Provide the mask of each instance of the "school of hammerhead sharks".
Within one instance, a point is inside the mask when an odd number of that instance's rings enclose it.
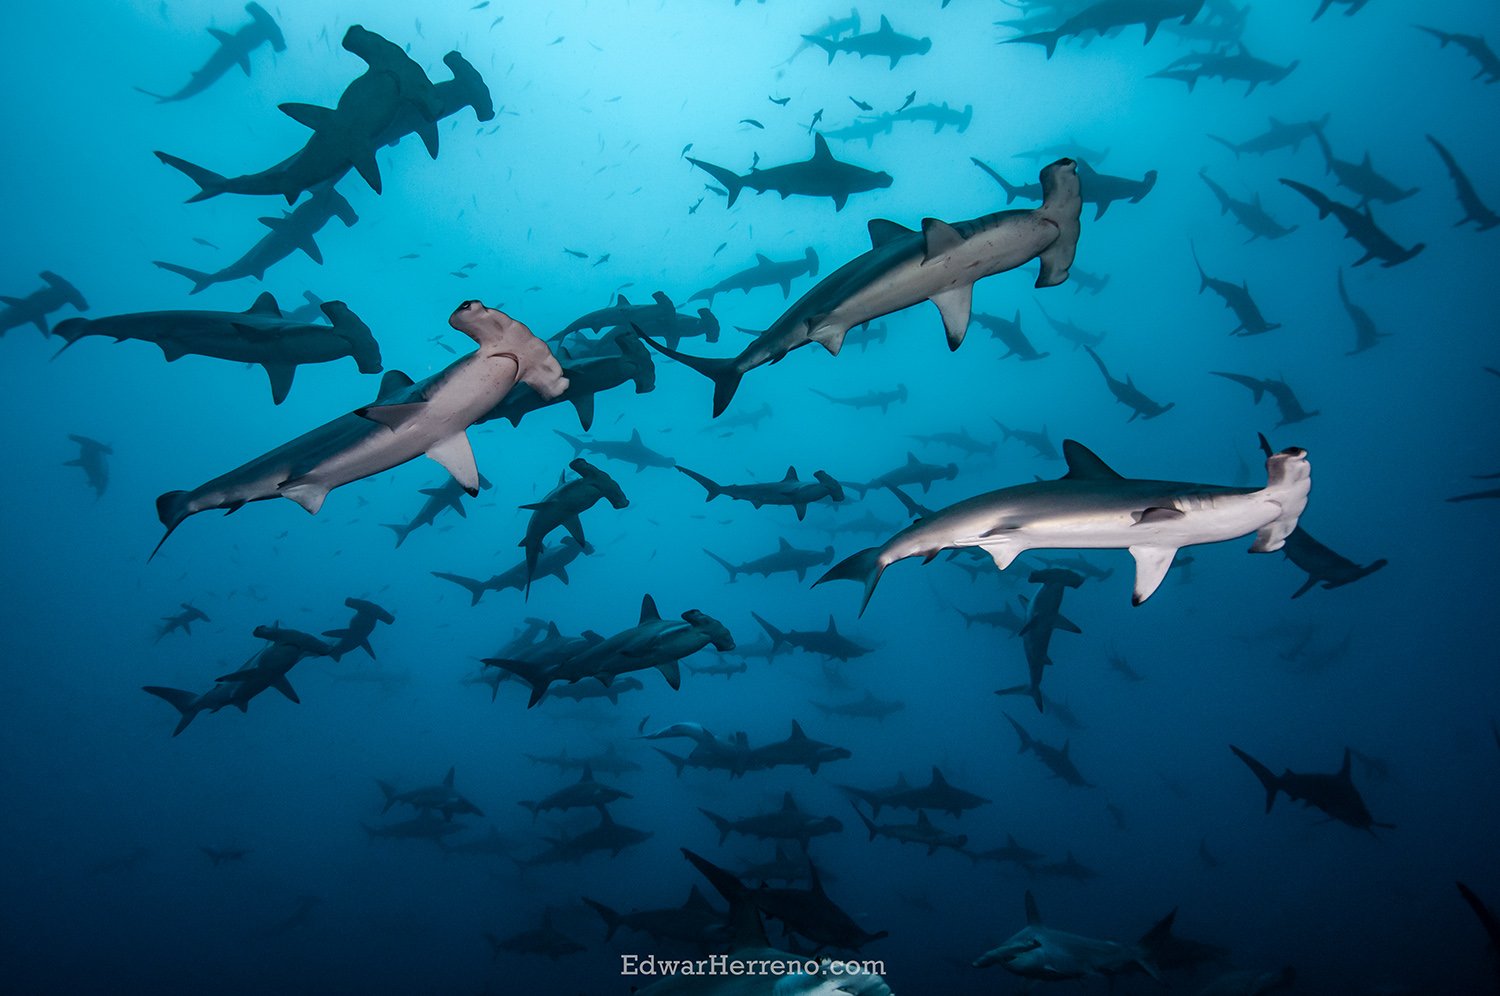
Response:
[[[836,358],[845,347],[883,344],[882,317],[931,301],[952,351],[977,323],[1023,363],[1045,358],[1015,321],[973,310],[974,284],[1034,264],[1034,286],[1100,293],[1108,279],[1076,266],[1082,224],[1151,194],[1158,176],[1112,176],[1095,168],[1106,153],[1071,144],[1033,151],[1042,166],[1034,184],[1013,183],[991,162],[972,160],[1017,207],[966,219],[868,220],[869,248],[827,271],[814,248],[786,261],[765,256],[694,294],[705,306],[683,313],[664,291],[639,304],[622,297],[544,338],[507,312],[465,299],[447,319],[474,347],[421,381],[386,369],[373,332],[346,303],[314,297],[290,311],[264,292],[247,311],[172,310],[53,321],[54,311],[89,309],[81,290],[51,271],[29,295],[3,298],[0,331],[31,324],[69,349],[88,337],[155,343],[169,363],[188,354],[263,367],[276,405],[289,395],[298,366],[352,358],[361,374],[381,374],[374,398],[200,484],[155,499],[164,544],[193,515],[284,497],[316,516],[331,492],[426,455],[451,475],[395,533],[397,544],[488,486],[467,435],[472,426],[570,405],[587,433],[600,394],[653,391],[664,358],[708,381],[703,411],[723,426],[756,427],[771,407],[733,411],[742,379],[814,343]],[[966,619],[1019,637],[1026,679],[1002,691],[1047,716],[1067,709],[1044,692],[1053,634],[1079,631],[1062,604],[1084,582],[1118,583],[1076,551],[1126,550],[1134,561],[1133,606],[1155,598],[1183,548],[1247,538],[1250,553],[1282,553],[1307,575],[1292,597],[1360,582],[1387,563],[1351,561],[1299,528],[1313,484],[1311,454],[1262,439],[1264,485],[1226,486],[1128,476],[1078,441],[1002,424],[1003,435],[1067,466],[1060,477],[1024,481],[932,509],[912,493],[956,477],[957,467],[916,458],[868,482],[840,481],[827,472],[728,485],[680,465],[641,439],[587,439],[556,430],[577,452],[561,482],[529,509],[519,564],[487,579],[433,572],[479,600],[588,568],[584,520],[630,504],[621,483],[583,454],[640,468],[674,468],[714,498],[792,509],[800,523],[810,509],[888,492],[911,520],[864,550],[802,549],[783,539],[775,551],[739,564],[709,553],[728,573],[854,583],[862,616],[886,570],[910,558],[1004,572],[1029,551],[1075,551],[1058,560],[1028,559],[1029,598]],[[317,234],[330,220],[359,221],[337,186],[351,171],[379,194],[378,154],[414,135],[436,159],[439,123],[469,110],[481,124],[497,116],[484,76],[457,50],[441,58],[452,78],[434,82],[404,46],[354,24],[341,47],[366,65],[331,107],[282,102],[280,110],[310,131],[303,146],[262,171],[228,176],[161,151],[156,158],[196,186],[191,202],[227,195],[284,199],[289,208],[243,256],[212,273],[161,260],[197,293],[215,284],[257,278],[298,251],[321,263]],[[842,972],[835,959],[881,939],[837,904],[810,855],[812,839],[845,829],[837,818],[804,810],[788,791],[780,808],[732,819],[704,809],[721,840],[738,833],[775,844],[774,858],[735,873],[686,848],[683,857],[728,906],[719,910],[695,887],[684,907],[623,913],[589,898],[612,939],[619,928],[745,964],[794,963],[791,975],[658,979],[639,994],[890,993],[878,971]],[[647,594],[637,623],[612,635],[571,635],[532,619],[484,665],[483,683],[521,682],[533,707],[549,698],[618,700],[652,670],[677,690],[685,658],[709,649],[725,656],[694,675],[736,675],[753,652],[770,658],[793,649],[844,662],[869,650],[837,629],[784,630],[756,614],[767,643],[740,647],[723,622],[696,608],[664,618]],[[1015,0],[1002,43],[1036,47],[1048,63],[1081,44],[1118,45],[1159,32],[1201,47],[1154,74],[1192,89],[1209,80],[1272,88],[1297,68],[1253,57],[1239,41],[1252,7],[1227,0]],[[1227,951],[1175,935],[1170,913],[1132,942],[1087,937],[1050,926],[1026,891],[1023,927],[971,960],[1035,982],[1208,970],[1204,994],[1264,994],[1294,987],[1294,969],[1227,970]],[[746,193],[831,200],[836,213],[893,178],[837,158],[829,141],[866,145],[912,121],[964,131],[974,109],[916,103],[883,112],[851,96],[859,113],[845,129],[809,128],[810,158],[741,172],[682,152],[710,196],[732,208]],[[1386,232],[1374,211],[1417,193],[1331,148],[1326,118],[1271,125],[1241,142],[1214,137],[1240,160],[1317,144],[1338,190],[1282,179],[1311,208],[1299,225],[1336,224],[1358,248],[1348,265],[1403,266],[1425,246]],[[204,714],[246,707],[268,689],[299,702],[288,676],[301,661],[373,651],[371,636],[396,615],[372,599],[348,598],[349,624],[319,635],[268,623],[253,630],[264,649],[201,692],[147,685],[179,715],[174,737]],[[953,784],[934,766],[929,783],[843,787],[869,836],[1068,878],[1092,873],[1072,856],[1056,864],[1014,840],[985,851],[930,817],[958,818],[989,800]],[[630,794],[599,779],[635,767],[613,748],[601,754],[534,758],[579,773],[550,796],[521,803],[533,814],[596,810],[597,824],[555,839],[521,863],[531,867],[623,852],[651,835],[613,820],[608,806]],[[786,740],[759,745],[688,722],[646,731],[641,739],[682,742],[686,753],[658,750],[673,766],[742,775],[782,767],[820,769],[850,752],[810,737],[795,720]],[[383,782],[384,807],[414,810],[411,819],[365,827],[372,836],[429,840],[454,853],[513,852],[497,835],[452,842],[479,808],[458,790],[452,770],[440,784],[403,789]],[[1230,748],[1264,790],[1267,813],[1281,795],[1365,833],[1393,827],[1372,815],[1354,782],[1350,750],[1335,771],[1277,771],[1237,745]],[[798,55],[900,61],[927,56],[933,43],[850,13],[803,34]],[[252,1],[238,30],[212,32],[216,48],[186,84],[158,101],[187,101],[286,41],[275,17]],[[776,287],[790,304],[732,355],[699,355],[685,341],[719,342],[716,296]],[[1173,409],[1109,369],[1091,332],[1048,316],[1057,334],[1085,351],[1130,419],[1156,419]],[[1212,275],[1199,263],[1200,284],[1235,316],[1234,336],[1262,336],[1280,327],[1262,314],[1246,283]],[[1259,199],[1239,200],[1204,171],[1202,181],[1248,239],[1282,240],[1300,226],[1273,219]],[[1485,232],[1500,222],[1446,145],[1427,136],[1452,185],[1460,224]],[[588,949],[547,919],[517,936],[485,935],[497,954],[564,956]],[[1479,36],[1425,26],[1413,28],[1477,65],[1476,84],[1500,82],[1500,59]],[[1066,746],[1046,743],[1007,711],[1021,747],[1067,785],[1089,786]],[[1212,372],[1279,407],[1281,428],[1313,417],[1283,379]],[[1377,348],[1386,334],[1348,292],[1340,269],[1336,291],[1354,332],[1352,353]],[[880,720],[903,707],[867,692],[821,709],[828,716]],[[88,483],[102,494],[108,480],[109,444],[73,435]],[[906,402],[906,385],[827,402],[880,413]],[[995,449],[965,429],[918,438],[971,456]],[[1500,919],[1462,882],[1458,890],[1499,950]],[[1307,0],[1307,16],[1360,15],[1369,0]],[[188,602],[159,629],[163,637],[209,617]],[[878,823],[883,809],[914,812],[910,822]],[[872,515],[835,535],[886,527]],[[766,937],[765,918],[786,928],[779,947]],[[1500,498],[1494,489],[1453,496],[1457,502]],[[248,852],[212,851],[215,866]],[[793,300],[793,282],[814,282]]]

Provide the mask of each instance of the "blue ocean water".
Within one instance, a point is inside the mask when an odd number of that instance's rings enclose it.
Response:
[[[44,335],[28,320],[4,334],[6,596],[1,941],[7,992],[631,992],[620,955],[693,956],[693,946],[607,927],[583,896],[621,912],[679,906],[694,886],[725,907],[680,848],[735,870],[772,857],[770,843],[720,834],[699,809],[736,818],[796,803],[843,826],[809,845],[830,897],[878,940],[863,946],[895,993],[1020,992],[1022,978],[970,964],[1023,926],[1028,890],[1049,925],[1131,943],[1173,907],[1177,935],[1228,949],[1223,961],[1165,975],[1176,991],[1200,992],[1225,971],[1295,968],[1297,993],[1492,992],[1487,935],[1452,883],[1500,904],[1500,716],[1493,613],[1495,504],[1446,499],[1488,489],[1496,466],[1495,232],[1464,225],[1454,183],[1427,135],[1449,149],[1483,202],[1500,208],[1494,86],[1472,77],[1480,63],[1411,24],[1500,40],[1494,5],[1465,0],[1319,8],[1315,0],[1247,2],[1238,49],[1293,71],[1270,84],[1151,77],[1208,45],[1168,21],[1143,48],[1141,25],[1044,47],[1004,42],[1088,6],[956,0],[858,8],[862,35],[890,26],[931,46],[896,62],[803,44],[848,5],[712,2],[269,5],[285,50],[259,45],[196,95],[160,104],[135,88],[171,96],[250,15],[236,3],[171,1],[10,10],[2,292],[21,300],[60,274],[88,303],[51,309],[44,325],[138,312],[245,311],[266,291],[288,312],[308,293],[348,304],[378,339],[383,367],[421,380],[473,348],[447,321],[461,300],[482,300],[549,338],[585,312],[662,292],[691,316],[694,293],[756,262],[818,256],[818,276],[713,298],[718,341],[683,340],[685,354],[730,356],[828,274],[868,250],[872,218],[910,227],[1017,208],[975,159],[1019,185],[1064,154],[1131,181],[1158,174],[1139,201],[1084,206],[1073,280],[1035,290],[1035,265],[980,280],[973,310],[1013,318],[1044,358],[1022,363],[976,323],[952,352],[928,303],[883,317],[884,341],[802,351],[751,373],[717,421],[708,379],[657,353],[655,390],[601,392],[591,434],[567,404],[468,431],[488,491],[393,542],[447,472],[422,458],[334,491],[313,518],[289,500],[188,519],[160,549],[155,497],[195,486],[375,398],[380,380],[346,359],[302,366],[279,406],[259,368],[193,354],[169,361],[149,342]],[[861,617],[859,587],[785,575],[729,578],[704,550],[737,564],[791,545],[850,556],[908,523],[892,493],[857,486],[916,458],[957,472],[909,495],[931,508],[1065,472],[996,425],[1080,441],[1125,476],[1258,487],[1265,477],[1257,436],[1307,450],[1315,484],[1300,526],[1357,565],[1389,564],[1348,585],[1291,597],[1308,577],[1280,553],[1247,556],[1248,538],[1192,548],[1146,604],[1131,607],[1133,562],[1123,549],[1084,553],[1104,573],[1067,592],[1045,679],[1048,709],[992,692],[1028,681],[1022,638],[960,615],[1025,607],[1042,550],[998,573],[987,558],[894,565]],[[465,108],[438,123],[436,159],[414,135],[376,153],[382,193],[351,169],[336,184],[359,220],[335,221],[264,273],[202,290],[154,260],[211,273],[236,261],[290,207],[284,197],[226,193],[190,204],[196,185],[153,151],[232,177],[280,163],[312,134],[278,104],[333,105],[366,64],[339,44],[354,23],[395,43],[436,83],[455,49],[483,76],[495,116]],[[695,609],[723,622],[743,649],[777,630],[837,630],[871,650],[843,664],[788,650],[728,678],[684,670],[679,691],[650,669],[616,702],[528,704],[524,681],[482,684],[483,666],[533,617],[572,635],[628,630],[648,593],[668,620]],[[529,515],[576,455],[556,432],[643,443],[719,483],[833,476],[848,496],[806,512],[714,499],[682,473],[589,456],[630,499],[582,513],[592,552],[531,589],[488,593],[476,604],[434,571],[483,579],[515,566]],[[272,623],[318,635],[349,624],[348,597],[377,603],[395,617],[339,661],[309,657],[286,675],[300,704],[272,690],[173,731],[178,713],[143,685],[204,692],[269,646],[251,631]],[[930,820],[976,854],[1014,839],[1046,856],[1021,868],[869,837],[842,786],[926,785],[933,769],[989,803]],[[1321,132],[1340,161],[1368,162],[1409,196],[1371,206],[1375,223],[1417,256],[1384,268],[1281,178],[1355,205],[1309,132],[1294,148],[1237,154],[1223,144],[1328,115]],[[630,793],[607,811],[650,837],[618,852],[526,868],[528,859],[599,824],[592,809],[531,814],[521,807],[579,779],[527,757],[609,751],[640,767],[597,777]],[[786,737],[792,722],[852,755],[812,770],[676,771],[653,747],[686,755],[692,741],[640,739],[677,722],[762,745]],[[746,191],[732,204],[690,157],[742,173],[810,158],[818,131],[837,159],[890,174],[890,185],[833,199]],[[1352,777],[1381,827],[1366,833],[1264,792],[1230,743],[1278,770],[1333,773],[1353,747]],[[381,793],[439,784],[447,771],[477,809],[443,845],[369,835],[419,812]],[[1110,372],[1172,409],[1137,419],[1047,316],[1093,333]],[[1017,748],[1008,716],[1069,754],[1092,787],[1070,787]],[[1274,330],[1246,337],[1194,265],[1247,288]],[[1212,372],[1284,381],[1314,417],[1281,427],[1275,404]],[[899,110],[947,103],[964,124],[898,120],[868,143],[835,132]],[[1250,241],[1198,174],[1294,231]],[[494,946],[545,921],[581,949],[558,958]],[[107,483],[91,488],[70,434],[106,443]],[[903,706],[879,722],[824,712],[868,694]],[[1362,352],[1338,288],[1388,336]],[[888,412],[830,402],[902,387]],[[1084,882],[1045,872],[1070,854],[1100,875]],[[1216,1],[1193,24],[1230,30],[1234,5]],[[1139,971],[1112,982],[1118,994],[1161,989]],[[915,437],[963,430],[974,453]],[[162,634],[185,603],[208,618]],[[742,659],[709,649],[686,660],[694,668]],[[883,809],[877,824],[913,824],[914,812]],[[462,853],[495,832],[495,854]],[[768,404],[754,427],[729,421]]]

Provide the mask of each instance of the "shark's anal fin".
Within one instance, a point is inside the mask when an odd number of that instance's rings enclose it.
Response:
[[[460,431],[435,445],[427,451],[426,455],[443,466],[464,489],[473,497],[478,495],[479,477],[473,452],[465,432]]]
[[[1176,547],[1150,546],[1129,546],[1129,551],[1135,560],[1137,567],[1136,582],[1132,598],[1132,604],[1138,606],[1150,597],[1160,585],[1172,563],[1176,552]]]

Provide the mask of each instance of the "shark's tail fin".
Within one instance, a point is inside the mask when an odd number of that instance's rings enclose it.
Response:
[[[177,157],[158,151],[154,153],[161,162],[178,170],[199,186],[199,191],[187,200],[188,204],[211,198],[225,192],[226,177]]]
[[[395,804],[397,792],[392,784],[376,778],[377,785],[381,791],[385,801],[382,809],[382,813],[387,812]]]
[[[1222,145],[1227,148],[1235,154],[1236,159],[1239,159],[1241,155],[1241,149],[1234,143],[1221,137],[1213,135],[1207,135],[1208,138]]]
[[[190,725],[197,713],[195,705],[198,696],[189,691],[159,686],[143,686],[143,691],[165,700],[180,712],[180,720],[173,733],[174,738]]]
[[[851,800],[851,806],[867,829],[869,841],[873,841],[877,838],[879,829],[870,818],[866,817],[862,811]]]
[[[1248,766],[1266,790],[1266,813],[1271,812],[1276,797],[1281,785],[1280,780],[1271,770],[1249,755],[1231,744],[1231,751]]]
[[[1034,740],[1030,735],[1023,727],[1007,714],[1006,715],[1007,719],[1013,727],[1019,738],[1019,744],[1018,753],[1023,753],[1032,748],[1034,744]]]
[[[603,920],[607,930],[606,941],[611,940],[623,921],[619,913],[608,907],[587,897],[582,897],[582,901],[596,912]]]
[[[187,278],[194,283],[193,290],[189,293],[195,294],[200,292],[215,283],[214,275],[175,264],[163,261],[154,261],[154,265],[160,268]]]
[[[1026,43],[1042,45],[1046,51],[1046,57],[1050,60],[1055,53],[1056,47],[1062,36],[1060,32],[1054,30],[1022,35],[1004,40],[1004,43]]]
[[[686,758],[659,748],[653,748],[673,765],[679,778],[685,769],[687,762]]]
[[[585,444],[578,438],[565,433],[559,430],[553,431],[571,445],[574,450],[575,457],[582,454]]]
[[[699,357],[681,353],[661,344],[646,336],[640,336],[645,342],[662,354],[683,364],[712,380],[714,384],[713,416],[717,417],[726,409],[737,391],[743,375],[734,358],[721,358]]]
[[[519,677],[532,688],[528,708],[535,707],[545,695],[553,679],[545,673],[543,666],[534,662],[499,658],[486,658],[482,661],[486,666],[495,667]]]
[[[1141,937],[1137,945],[1141,953],[1134,963],[1159,983],[1163,981],[1156,961],[1173,941],[1171,930],[1177,910],[1173,909]]]
[[[739,570],[735,565],[705,549],[703,550],[705,554],[725,569],[729,574],[729,580],[732,584],[737,581]]]
[[[688,157],[687,161],[693,165],[705,171],[723,186],[727,193],[727,205],[732,207],[744,187],[743,178],[729,169],[700,160]]]
[[[1048,165],[1041,171],[1041,185],[1044,201],[1039,210],[1042,216],[1057,225],[1058,237],[1039,255],[1040,269],[1035,286],[1039,288],[1055,286],[1066,281],[1075,257],[1080,230],[1081,188],[1077,173],[1077,163],[1071,159],[1064,158]]]
[[[679,465],[675,468],[705,488],[706,492],[706,501],[710,501],[719,495],[725,493],[724,488],[720,485],[707,477]]]
[[[471,606],[478,604],[487,588],[484,582],[471,578],[455,574],[440,572],[431,572],[432,576],[454,583],[468,591],[471,596]]]
[[[977,158],[971,157],[971,161],[1000,185],[1007,195],[1006,204],[1013,203],[1017,197],[1021,195],[1021,188],[1010,183],[994,169]]]
[[[827,56],[830,65],[833,61],[838,50],[835,41],[820,36],[803,34],[802,37],[807,43],[816,45],[824,50]]]
[[[732,829],[731,821],[719,815],[700,807],[698,810],[714,824],[719,833],[719,844],[723,845]]]
[[[152,552],[148,560],[154,557],[165,542],[180,524],[193,512],[188,508],[190,492],[179,490],[173,490],[160,495],[156,500],[156,507],[159,520],[165,527],[166,531]]]
[[[775,627],[757,614],[752,611],[751,616],[766,632],[772,641],[772,648],[773,652],[788,640],[786,634]]]
[[[395,538],[395,543],[396,549],[400,547],[411,532],[411,528],[406,524],[381,524],[381,527],[393,531]]]
[[[830,580],[852,580],[861,582],[865,588],[860,610],[862,616],[886,566],[880,559],[882,547],[871,547],[860,551],[837,564],[814,583],[814,587]]]
[[[1044,712],[1044,704],[1040,687],[1029,685],[1018,685],[1009,687],[996,691],[995,694],[1000,696],[1011,695],[1026,695],[1031,697],[1036,705],[1039,712]]]

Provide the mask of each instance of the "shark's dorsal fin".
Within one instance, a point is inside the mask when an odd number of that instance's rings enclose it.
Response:
[[[1351,757],[1351,753],[1350,749],[1346,747],[1343,756],[1341,768],[1338,774],[1339,779],[1345,782],[1352,782]]]
[[[453,787],[456,771],[456,766],[451,766],[443,781],[443,785],[447,787]]]
[[[783,536],[779,541],[779,551],[784,552],[792,549],[792,547],[788,540]]]
[[[688,897],[682,907],[685,910],[712,910],[711,906],[706,898],[695,884],[691,889]]]
[[[808,739],[800,724],[796,719],[791,720],[791,731],[789,737],[790,740],[804,740]]]
[[[909,787],[909,784],[906,779],[904,773],[899,773],[896,784],[898,790],[903,790]]]
[[[600,810],[601,820],[600,827],[610,826],[611,827],[615,826],[615,823],[609,813],[608,808],[601,808]]]
[[[783,479],[783,482],[788,481],[795,481],[799,480],[795,467],[789,467]]]
[[[282,313],[273,294],[268,291],[259,295],[245,313],[250,314],[265,314],[281,317]]]
[[[827,628],[825,632],[831,634],[837,635],[838,633],[835,620],[832,614],[830,614]]]
[[[624,294],[619,294],[617,297],[616,307],[626,307],[630,306],[630,303]]]
[[[784,793],[783,803],[781,807],[782,811],[799,811],[798,807],[790,791]]]
[[[924,829],[932,829],[933,827],[924,810],[919,810],[918,813],[917,825]]]
[[[1025,912],[1028,925],[1040,925],[1042,921],[1037,904],[1032,893],[1028,890],[1024,895]]]
[[[638,429],[633,429],[630,442],[634,444],[642,444],[642,439]]]
[[[641,609],[639,622],[642,623],[660,621],[662,617],[660,616],[653,598],[650,594],[645,594],[643,598]]]
[[[892,33],[893,30],[886,16],[882,14],[879,31],[881,33]]]
[[[375,400],[379,402],[413,385],[413,381],[409,376],[398,370],[390,370],[383,375]]]
[[[758,264],[764,266],[772,265],[773,261],[763,254],[757,252],[756,259]]]
[[[592,765],[591,762],[585,762],[583,766],[582,773],[579,781],[584,783],[593,781]]]
[[[1063,455],[1069,469],[1062,480],[1122,480],[1122,476],[1111,468],[1088,448],[1072,439],[1064,439],[1063,444]]]
[[[868,224],[868,230],[873,248],[878,248],[896,239],[917,234],[916,232],[890,220],[877,218],[871,220]]]
[[[654,301],[661,307],[667,310],[675,311],[675,305],[667,294],[662,291],[656,291],[652,296]]]
[[[940,769],[935,765],[932,770],[932,774],[931,781],[934,786],[947,786],[948,784]]]
[[[815,148],[813,156],[813,161],[832,161],[833,157],[824,138],[820,132],[815,135]]]

